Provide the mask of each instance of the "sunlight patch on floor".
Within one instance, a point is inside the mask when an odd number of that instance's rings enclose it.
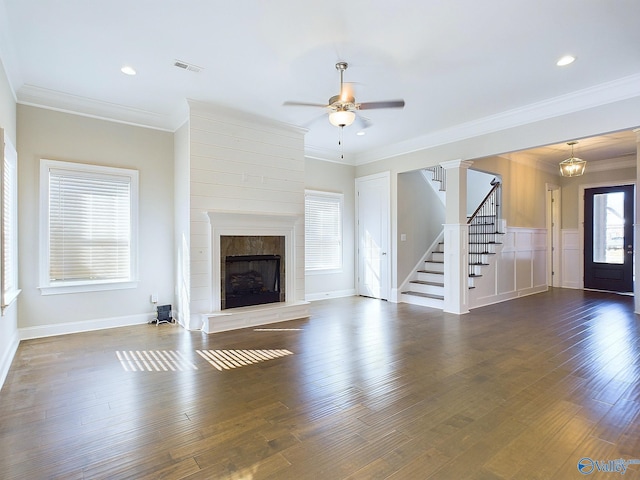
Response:
[[[171,350],[131,350],[127,351],[116,351],[116,355],[125,371],[174,371],[197,370],[197,366],[186,359],[180,352]]]
[[[294,354],[292,351],[279,349],[277,350],[195,350],[198,354],[219,371],[232,369],[258,363]]]

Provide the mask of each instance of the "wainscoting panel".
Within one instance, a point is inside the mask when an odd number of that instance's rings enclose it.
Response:
[[[476,288],[470,290],[470,308],[474,308],[504,301],[523,296],[541,292],[547,290],[546,279],[547,268],[546,263],[546,229],[512,228],[507,229],[502,239],[502,245],[498,245],[496,249],[496,255],[492,255],[490,259],[491,265],[482,268],[482,276],[475,281]]]
[[[494,291],[502,294],[507,294],[516,291],[516,283],[515,279],[516,265],[516,254],[513,250],[505,251],[504,250],[498,254],[496,267],[497,275],[496,281],[497,283],[497,289]],[[479,283],[484,283],[481,278]]]
[[[562,267],[562,287],[569,288],[579,289],[583,287],[581,272],[582,259],[580,253],[579,229],[564,229],[561,231]]]

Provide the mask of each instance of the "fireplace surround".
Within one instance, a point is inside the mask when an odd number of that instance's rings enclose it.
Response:
[[[208,215],[211,231],[211,280],[210,284],[211,310],[201,314],[204,332],[210,333],[300,318],[309,316],[308,302],[304,301],[304,220],[302,215],[292,214],[248,213],[209,211]],[[255,305],[246,305],[229,307],[226,303],[226,283],[225,278],[226,256],[251,255],[255,256],[270,255],[280,256],[279,301]],[[235,279],[243,283],[245,289],[256,291],[260,280],[253,278]]]

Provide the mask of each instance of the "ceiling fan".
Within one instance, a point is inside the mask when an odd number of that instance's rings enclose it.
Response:
[[[348,67],[348,63],[344,62],[338,62],[335,66],[340,74],[340,93],[330,98],[327,104],[310,103],[306,102],[286,101],[283,105],[290,106],[309,106],[325,108],[329,110],[329,121],[333,125],[341,128],[353,124],[356,118],[356,111],[361,110],[365,110],[391,108],[403,108],[405,104],[404,99],[357,103],[350,87],[344,83],[344,73]],[[366,127],[369,126],[368,121],[360,117]]]

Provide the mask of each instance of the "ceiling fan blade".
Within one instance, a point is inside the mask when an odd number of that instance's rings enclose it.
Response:
[[[369,102],[361,103],[357,106],[359,110],[377,109],[392,108],[402,108],[406,105],[404,100],[388,100],[390,101],[385,101]]]
[[[327,121],[326,119],[328,114],[324,113],[323,114],[316,116],[305,122],[301,125],[301,127],[308,129],[313,125],[317,123],[321,120]]]
[[[286,101],[282,104],[285,106],[299,106],[320,107],[325,108],[329,106],[325,104],[314,103],[304,102],[290,101]]]
[[[373,124],[369,119],[360,115],[356,115],[356,122],[360,130],[363,130],[368,128],[372,126]]]

